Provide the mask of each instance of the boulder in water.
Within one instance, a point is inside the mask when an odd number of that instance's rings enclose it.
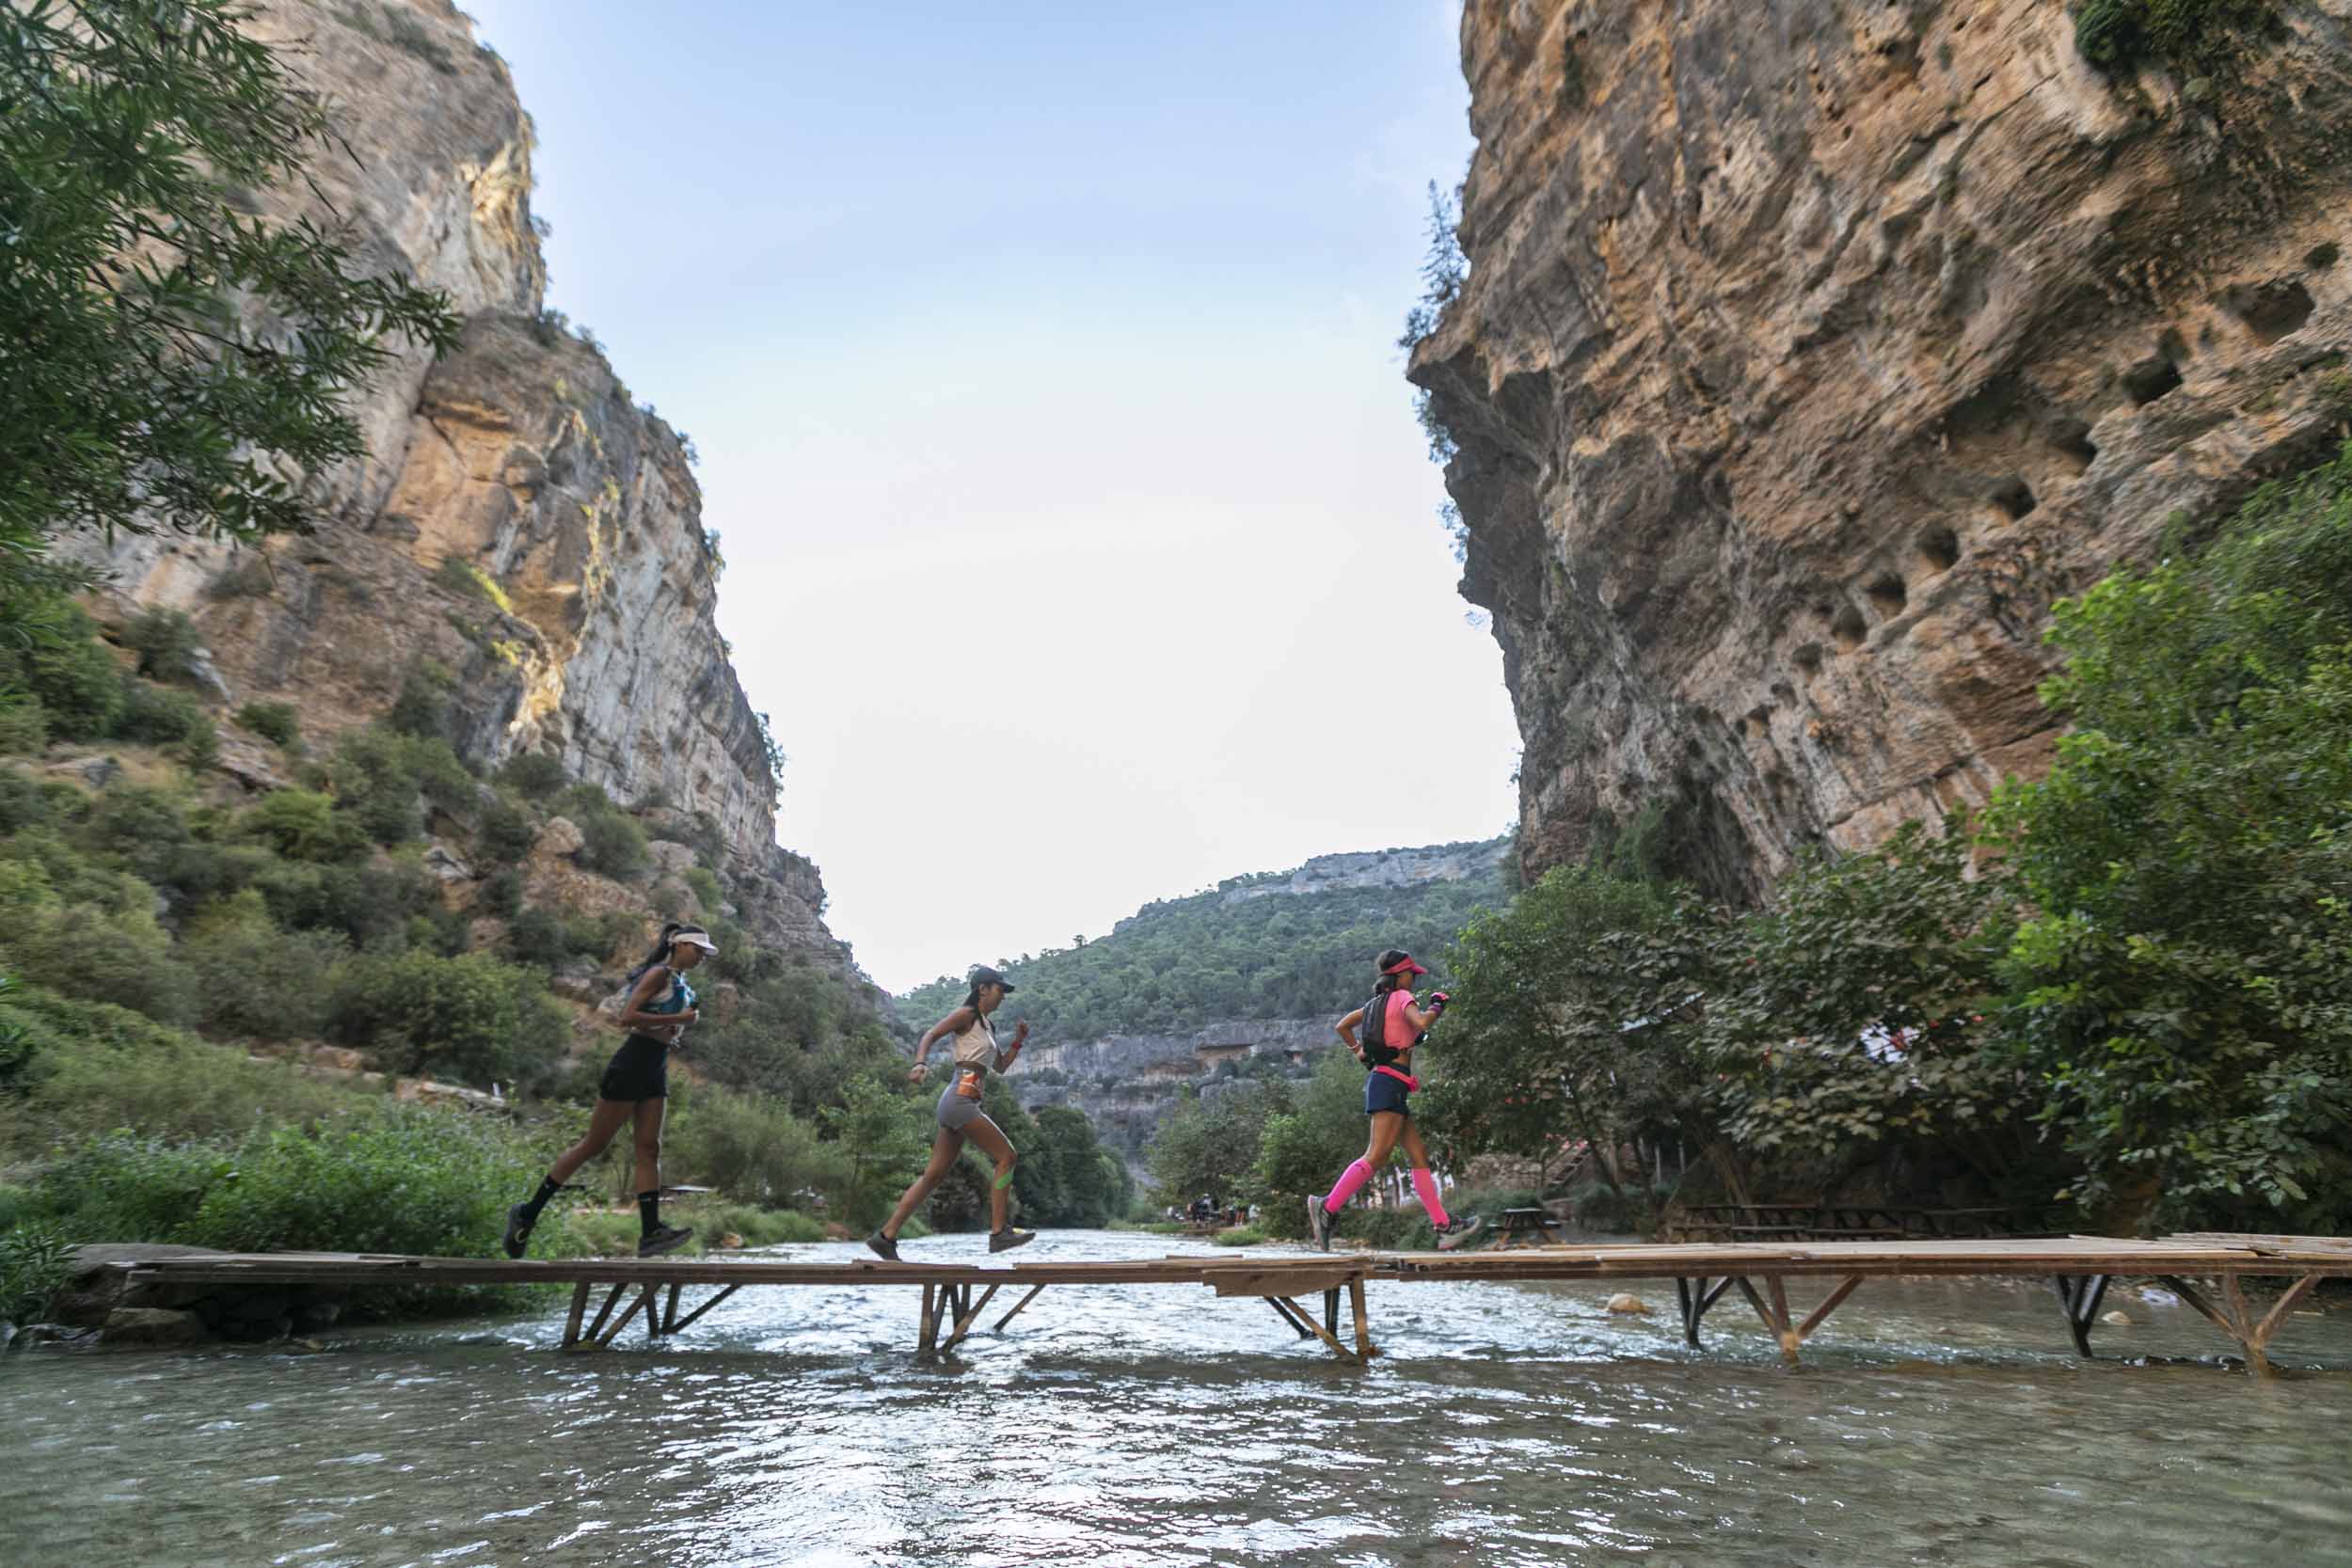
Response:
[[[1629,1292],[1620,1292],[1609,1298],[1606,1308],[1611,1314],[1630,1315],[1648,1315],[1652,1309],[1648,1304],[1641,1298]]]
[[[2099,1320],[2102,1323],[2113,1326],[2133,1326],[2137,1323],[2128,1313],[2120,1309],[2106,1311]]]

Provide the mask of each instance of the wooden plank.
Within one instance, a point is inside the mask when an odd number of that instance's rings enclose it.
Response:
[[[1286,1268],[1263,1268],[1244,1272],[1220,1272],[1208,1281],[1218,1295],[1270,1295],[1295,1296],[1360,1281],[1366,1271],[1356,1265],[1336,1266],[1297,1266]]]
[[[998,1284],[991,1283],[977,1301],[965,1307],[941,1348],[942,1354],[951,1351],[968,1333],[974,1323],[1000,1288]]]
[[[1347,1349],[1336,1336],[1323,1325],[1313,1321],[1294,1299],[1286,1303],[1298,1317],[1331,1352],[1344,1361],[1360,1364],[1360,1359]]]
[[[1796,1330],[1797,1338],[1802,1341],[1809,1338],[1832,1313],[1863,1281],[1862,1275],[1849,1275],[1840,1282],[1827,1298],[1813,1309]]]
[[[1047,1287],[1042,1282],[1032,1287],[1011,1309],[994,1324],[993,1332],[1001,1333],[1009,1323],[1031,1303]]]
[[[683,1319],[675,1322],[671,1331],[675,1332],[681,1331],[740,1290],[742,1286],[738,1284],[725,1286],[697,1307]],[[675,1296],[672,1308],[675,1313]]]
[[[2283,1293],[2265,1316],[2254,1331],[2257,1343],[2265,1347],[2269,1339],[2290,1312],[2295,1303],[2316,1284],[2319,1276],[2315,1275],[2304,1275]]]

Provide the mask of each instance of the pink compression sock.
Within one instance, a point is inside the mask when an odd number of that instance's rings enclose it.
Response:
[[[1359,1157],[1348,1166],[1324,1201],[1324,1207],[1327,1212],[1336,1214],[1345,1204],[1372,1177],[1372,1167]]]
[[[1430,1171],[1424,1167],[1412,1170],[1412,1181],[1416,1192],[1432,1225],[1442,1229],[1450,1222],[1439,1197],[1436,1182]]]

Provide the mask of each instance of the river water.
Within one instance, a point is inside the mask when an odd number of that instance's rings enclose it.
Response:
[[[604,1354],[559,1355],[563,1313],[342,1336],[321,1350],[18,1354],[0,1366],[0,1446],[9,1500],[0,1562],[104,1568],[262,1564],[326,1568],[550,1564],[1317,1564],[1895,1565],[2119,1568],[2352,1563],[2352,1310],[2293,1318],[2272,1347],[2286,1375],[2262,1386],[2218,1361],[2226,1341],[2186,1307],[2110,1293],[2137,1324],[2097,1331],[2098,1363],[2075,1361],[2052,1291],[2022,1282],[1868,1282],[1787,1370],[1735,1291],[1709,1315],[1706,1351],[1682,1347],[1670,1282],[1630,1286],[1658,1309],[1646,1321],[1608,1315],[1609,1286],[1371,1285],[1377,1361],[1359,1370],[1295,1338],[1264,1304],[1188,1286],[1050,1288],[1000,1337],[1004,1293],[952,1360],[917,1362],[913,1287],[750,1289],[659,1348],[635,1331]],[[1153,1235],[1048,1231],[1028,1257],[1144,1258],[1213,1248]],[[983,1257],[979,1237],[910,1243],[909,1259]],[[775,1256],[838,1259],[850,1247],[774,1248]]]

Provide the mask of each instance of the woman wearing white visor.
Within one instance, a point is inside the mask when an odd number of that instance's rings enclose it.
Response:
[[[691,1228],[667,1226],[660,1219],[660,1158],[666,1102],[666,1058],[685,1030],[698,1019],[696,997],[685,974],[717,950],[704,927],[671,922],[629,980],[632,989],[616,1021],[631,1031],[604,1069],[588,1132],[554,1163],[534,1196],[509,1210],[502,1247],[510,1258],[521,1258],[541,1211],[577,1170],[606,1148],[625,1121],[634,1123],[635,1157],[634,1182],[641,1216],[640,1258],[670,1253],[691,1238]]]

